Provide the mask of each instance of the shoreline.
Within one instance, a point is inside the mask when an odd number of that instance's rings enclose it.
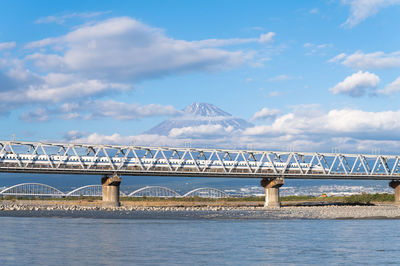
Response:
[[[336,203],[320,205],[304,205],[304,203],[295,203],[298,205],[285,205],[280,208],[266,208],[262,206],[253,205],[241,206],[216,206],[204,204],[200,205],[195,202],[190,206],[179,205],[171,206],[147,206],[135,204],[124,204],[120,207],[108,208],[101,206],[101,202],[84,202],[80,201],[60,202],[29,200],[10,201],[4,200],[0,202],[0,217],[54,217],[77,218],[112,219],[215,219],[219,220],[226,219],[250,219],[281,220],[295,219],[328,220],[369,219],[400,219],[400,207],[393,204],[359,205],[339,205]]]

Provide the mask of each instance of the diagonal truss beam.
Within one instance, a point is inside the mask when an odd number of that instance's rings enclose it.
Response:
[[[271,151],[215,149],[150,147],[90,144],[57,143],[0,141],[0,172],[33,172],[95,174],[148,175],[202,176],[219,177],[257,177],[316,178],[383,179],[400,179],[400,155],[383,155],[361,154],[290,152]]]

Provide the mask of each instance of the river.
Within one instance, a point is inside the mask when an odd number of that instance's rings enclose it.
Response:
[[[0,217],[0,258],[3,265],[176,265],[269,265],[290,264],[301,265],[384,264],[398,264],[400,257],[398,246],[400,242],[400,220],[269,220],[235,219],[114,219]]]

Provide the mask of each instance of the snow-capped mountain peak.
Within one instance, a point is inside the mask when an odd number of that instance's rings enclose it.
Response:
[[[227,131],[232,132],[236,130],[243,130],[254,125],[245,120],[235,117],[212,104],[204,103],[193,103],[185,108],[180,115],[177,116],[164,121],[149,130],[144,133],[147,134],[170,135],[171,130],[175,129],[183,129],[183,128],[192,130],[198,128],[199,130],[201,126],[204,130],[204,125],[210,125],[214,126],[217,125],[223,129],[230,129]]]
[[[188,115],[201,116],[213,117],[220,116],[232,116],[232,115],[224,111],[212,104],[204,103],[197,103],[197,102],[188,106],[183,110],[184,114]]]

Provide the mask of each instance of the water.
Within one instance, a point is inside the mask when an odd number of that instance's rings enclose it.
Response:
[[[397,244],[400,240],[400,220],[234,220],[230,219],[218,220],[119,219],[51,218],[28,218],[0,217],[0,257],[2,265],[165,265],[275,265],[279,264],[318,265],[367,264],[371,265],[388,264],[398,264],[400,257]]]

